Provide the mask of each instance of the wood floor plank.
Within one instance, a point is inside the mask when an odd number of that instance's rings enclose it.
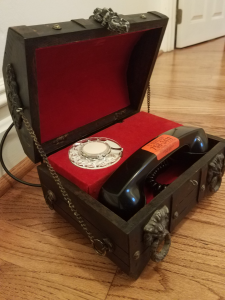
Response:
[[[34,163],[31,162],[29,158],[25,157],[27,158],[25,158],[13,168],[10,171],[14,176],[20,179],[26,174],[33,168],[34,168]],[[0,197],[11,187],[17,182],[6,174],[4,174],[0,179]]]
[[[56,285],[59,293],[63,291],[64,285],[77,293],[78,292],[82,295],[81,299],[104,299],[117,267],[106,258],[98,257],[90,246],[83,245],[79,243],[68,241],[58,237],[51,237],[44,234],[30,231],[28,227],[23,227],[15,225],[12,221],[0,220],[0,259],[15,266],[19,267],[19,273],[30,273],[34,272],[40,279],[48,281]],[[49,299],[51,299],[51,293],[49,290]],[[37,290],[38,298],[41,294]],[[17,280],[17,274],[14,279]],[[0,281],[1,283],[1,274]]]
[[[0,299],[105,299],[109,288],[117,268],[109,259],[100,257],[93,251],[88,240],[79,233],[69,224],[56,213],[48,208],[43,197],[42,189],[25,186],[16,183],[13,188],[9,190],[1,197],[0,206]],[[38,178],[37,171],[34,169],[26,175],[24,179],[29,181],[38,182]]]
[[[83,287],[82,280],[77,278],[70,275],[64,275],[58,276],[54,274],[36,272],[27,270],[28,269],[12,264],[4,264],[1,271],[5,273],[2,282],[1,295],[1,299],[60,299],[86,299],[91,300],[100,299],[104,299],[99,291],[105,289],[100,286],[98,288],[99,293],[97,295],[93,290],[93,294],[91,289],[95,289],[97,287],[95,282],[90,282],[88,283],[90,291],[87,289],[84,290]],[[74,287],[73,281],[79,283],[78,289]],[[75,286],[77,285],[75,282]]]

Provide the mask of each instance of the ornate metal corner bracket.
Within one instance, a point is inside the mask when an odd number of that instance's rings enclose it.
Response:
[[[209,187],[210,192],[216,192],[218,191],[220,187],[222,182],[222,178],[224,174],[225,168],[225,158],[223,153],[219,153],[221,154],[217,154],[209,164],[208,171],[207,179],[207,183]]]
[[[101,24],[103,27],[108,26],[107,29],[114,32],[122,33],[126,33],[129,31],[130,27],[130,23],[126,20],[122,18],[115,12],[110,8],[109,9],[105,8],[101,9],[100,8],[96,8],[93,13],[93,15],[89,18],[92,18]]]
[[[22,108],[22,104],[19,95],[19,89],[18,84],[16,78],[15,72],[13,67],[12,64],[8,64],[6,68],[6,90],[8,101],[9,108],[14,124],[17,129],[20,129],[22,124],[22,119],[21,115],[17,113],[18,108]]]
[[[169,210],[167,206],[164,206],[164,207],[160,209],[155,211],[150,220],[146,225],[144,228],[144,242],[146,246],[150,248],[151,254],[151,259],[156,262],[162,261],[166,256],[168,253],[171,243],[171,239],[170,234],[166,228],[168,224],[169,220]],[[159,246],[164,240],[164,244],[160,252],[157,251],[157,250]]]

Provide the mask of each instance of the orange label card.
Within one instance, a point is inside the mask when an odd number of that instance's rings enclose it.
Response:
[[[153,153],[157,156],[157,160],[159,160],[174,150],[179,147],[179,139],[173,136],[167,135],[162,135],[145,145],[142,149],[150,152]]]

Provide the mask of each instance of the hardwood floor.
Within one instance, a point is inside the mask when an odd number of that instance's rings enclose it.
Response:
[[[25,158],[13,168],[10,170],[12,174],[18,178],[21,178],[27,174],[30,170],[34,168],[35,164],[32,162],[27,157]],[[17,182],[5,173],[0,179],[0,197],[11,187]]]
[[[21,185],[16,183],[0,199],[0,299],[14,300],[21,299],[104,299],[109,300],[158,299],[162,300],[173,299],[206,299],[214,300],[225,299],[225,183],[223,183],[219,191],[210,198],[205,199],[192,210],[176,229],[172,236],[172,244],[168,255],[164,261],[160,263],[149,262],[139,279],[135,281],[119,270],[108,258],[97,256],[86,239],[58,215],[52,211],[46,206],[41,189]],[[164,54],[158,58],[151,82],[151,113],[188,125],[199,126],[205,128],[207,132],[225,138],[225,63],[224,46],[225,38],[221,38],[206,43]],[[23,178],[28,181],[38,182],[38,176],[35,167]],[[146,101],[141,109],[146,111]]]
[[[186,125],[201,126],[209,133],[217,135],[225,138],[225,132],[224,128],[225,122],[225,111],[224,107],[225,103],[224,97],[225,81],[225,50],[224,46],[225,38],[221,38],[194,46],[182,49],[178,49],[169,53],[165,53],[158,58],[151,81],[151,113],[179,122]],[[143,106],[143,110],[146,110],[146,101]]]

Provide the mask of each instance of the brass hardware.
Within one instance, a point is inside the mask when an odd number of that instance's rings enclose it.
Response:
[[[113,245],[109,238],[104,238],[102,239],[105,244],[105,245],[107,249],[107,251],[112,252],[113,252]]]
[[[58,24],[54,24],[52,28],[56,30],[61,30],[63,28]]]
[[[65,141],[68,135],[68,133],[66,134],[61,136],[57,138],[53,141],[54,142],[52,143],[57,145]]]
[[[140,258],[140,251],[139,250],[135,252],[133,256],[134,259],[137,260]]]
[[[48,205],[51,210],[55,209],[54,208],[54,202],[56,202],[56,198],[54,194],[51,190],[48,190],[45,196],[45,200],[47,205]]]
[[[141,17],[142,19],[146,19],[147,18],[146,15],[142,14]]]
[[[179,214],[177,211],[176,211],[173,216],[174,219],[178,218]]]
[[[194,180],[190,180],[190,182],[194,185],[192,186],[197,186],[198,185],[198,181]]]
[[[204,192],[205,191],[205,187],[204,183],[201,187],[201,191]]]
[[[181,24],[182,22],[182,9],[178,9],[177,11],[176,22],[177,24]]]
[[[112,252],[113,250],[113,246],[111,242],[108,238],[104,238],[101,240],[97,239],[93,239],[93,240],[92,244],[94,249],[97,254],[101,256],[105,256],[106,254],[106,252]]]
[[[93,242],[93,247],[97,254],[101,256],[105,256],[107,250],[105,244],[105,243],[98,239],[94,239]]]

